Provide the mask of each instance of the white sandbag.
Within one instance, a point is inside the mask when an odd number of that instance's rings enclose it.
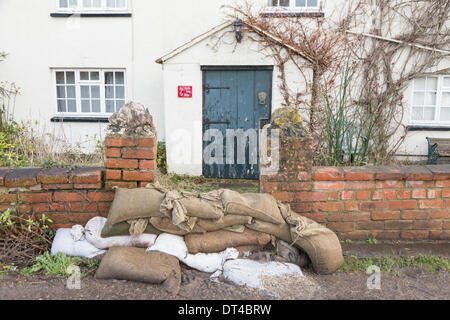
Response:
[[[188,250],[183,237],[166,233],[162,233],[164,234],[159,235],[156,240],[154,244],[147,249],[147,251],[157,251],[165,253],[174,256],[180,260],[184,260],[188,255]]]
[[[72,237],[74,241],[78,241],[86,239],[85,238],[85,230],[83,226],[79,225],[76,225],[72,227],[71,232]]]
[[[212,273],[222,269],[223,264],[228,260],[233,259],[237,259],[240,253],[235,249],[231,248],[219,253],[213,253],[207,254],[203,253],[199,253],[195,255],[188,254],[188,250],[183,237],[170,234],[161,234],[156,240],[155,244],[146,251],[159,251],[174,256],[191,268],[208,273]]]
[[[85,258],[93,258],[99,255],[106,253],[106,251],[97,248],[91,244],[85,239],[77,241],[74,240],[72,234],[72,229],[59,229],[56,233],[55,237],[53,241],[51,251],[51,255],[55,255],[58,253],[62,253],[68,256],[73,256]]]
[[[264,283],[265,278],[270,277],[276,278],[289,275],[302,277],[303,275],[299,266],[293,264],[276,262],[261,263],[256,261],[250,260],[239,259],[237,260],[231,260],[224,263],[223,270],[223,276],[228,280],[238,285],[242,286],[246,285],[248,287],[255,288],[261,290],[266,290]]]
[[[239,251],[233,248],[230,248],[220,253],[213,253],[207,254],[203,253],[199,253],[195,255],[189,254],[186,259],[182,260],[183,263],[194,269],[207,273],[213,273],[217,271],[217,270],[221,270],[224,264],[227,260],[236,259],[239,257]]]
[[[99,249],[108,249],[114,247],[130,247],[147,248],[151,246],[155,243],[157,236],[152,234],[143,234],[137,237],[131,236],[121,236],[105,238],[101,238],[101,233],[107,219],[102,217],[95,217],[88,222],[85,227],[85,234],[87,241]]]

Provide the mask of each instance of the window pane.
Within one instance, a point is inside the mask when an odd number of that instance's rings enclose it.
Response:
[[[450,107],[450,92],[443,92],[442,95],[442,106],[447,107],[447,106]]]
[[[68,112],[72,112],[75,113],[76,111],[76,100],[68,100],[67,103],[68,108]]]
[[[443,108],[441,109],[440,120],[443,121],[450,121],[450,108]]]
[[[58,102],[58,112],[66,112],[66,101],[64,100],[60,100],[56,101]]]
[[[105,84],[114,84],[114,73],[112,72],[106,72],[105,75]]]
[[[92,100],[92,112],[100,113],[100,100]]]
[[[305,7],[306,5],[306,0],[296,0],[296,6],[299,7]]]
[[[435,108],[424,108],[424,120],[435,120]]]
[[[115,107],[114,100],[106,100],[106,112],[109,113],[114,113],[115,111]]]
[[[420,92],[418,93],[414,93],[413,104],[413,105],[418,106],[423,106],[425,101],[425,94]]]
[[[117,0],[117,8],[125,8],[126,6],[126,0]]]
[[[125,97],[125,88],[122,86],[117,86],[116,89],[116,99],[124,99]]]
[[[272,6],[278,6],[278,0],[272,0],[271,2]]]
[[[90,97],[90,89],[89,91],[90,87],[88,86],[81,86],[81,98],[85,98],[89,99]]]
[[[423,120],[423,108],[419,108],[415,107],[413,108],[412,109],[412,119],[415,120]]]
[[[115,0],[107,0],[107,8],[115,8]]]
[[[88,81],[89,79],[89,72],[80,72],[80,80],[84,81]]]
[[[59,84],[65,84],[65,81],[64,72],[56,72],[56,83]]]
[[[437,94],[435,93],[426,93],[426,97],[425,102],[426,105],[430,105],[435,106],[436,104],[436,98]]]
[[[112,86],[106,86],[105,89],[105,95],[107,99],[114,99],[114,87]]]
[[[67,86],[67,98],[70,98],[75,99],[76,97],[76,91],[75,86]]]
[[[437,90],[437,78],[435,77],[427,77],[426,85],[426,89],[429,90]]]
[[[426,78],[417,78],[416,80],[415,78],[414,85],[414,89],[417,90],[425,90],[425,86]]]
[[[118,84],[124,84],[124,73],[122,72],[116,72],[115,75],[115,83]]]
[[[77,7],[77,0],[69,0],[69,7],[72,9],[76,9]]]
[[[83,8],[88,8],[86,9],[93,8],[101,8],[101,0],[83,0]]]
[[[88,100],[82,100],[81,102],[82,108],[82,112],[90,112],[90,101]]]
[[[100,87],[98,86],[92,86],[91,89],[91,98],[96,99],[100,99]]]
[[[90,78],[92,81],[96,81],[100,80],[100,77],[99,72],[91,72],[90,74]]]
[[[317,7],[318,3],[318,1],[316,0],[308,0],[308,6],[311,7]]]
[[[66,98],[65,91],[65,86],[57,86],[57,98],[62,98],[62,99]]]
[[[60,8],[67,8],[68,6],[68,0],[59,0],[59,4]]]
[[[443,82],[443,86],[446,87],[450,87],[450,77],[444,77]]]
[[[75,84],[75,73],[73,72],[66,72],[66,83],[69,84]]]
[[[116,103],[116,111],[118,111],[122,108],[125,103],[125,101],[123,100],[117,100]]]
[[[280,6],[285,7],[289,7],[289,4],[290,0],[280,0]]]

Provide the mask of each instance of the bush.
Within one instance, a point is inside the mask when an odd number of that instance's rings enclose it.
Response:
[[[49,226],[54,222],[43,214],[39,217],[34,216],[30,217],[17,213],[16,209],[12,208],[0,214],[0,264],[8,265],[13,264],[17,266],[27,267],[31,265],[36,256],[40,255],[50,250],[54,232]],[[18,204],[10,204],[13,206]]]
[[[0,132],[0,167],[19,167],[26,166],[26,160],[20,155],[16,151],[18,147],[11,143],[8,134],[5,132]]]
[[[167,158],[166,143],[164,142],[160,142],[158,143],[157,160],[157,165],[161,172],[161,173],[166,174],[168,169],[167,166]]]

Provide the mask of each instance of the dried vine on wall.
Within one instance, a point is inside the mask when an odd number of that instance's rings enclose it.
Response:
[[[303,111],[311,134],[315,138],[316,162],[327,164],[346,159],[328,159],[329,134],[337,123],[323,123],[325,117],[333,122],[333,117],[325,116],[327,106],[336,111],[336,107],[344,104],[352,113],[354,122],[342,131],[341,140],[348,136],[349,128],[359,127],[360,135],[366,138],[367,144],[364,157],[356,164],[373,163],[384,163],[391,160],[406,137],[407,129],[404,125],[405,109],[403,92],[411,80],[427,73],[445,72],[449,70],[436,70],[437,66],[449,55],[450,39],[449,20],[450,2],[443,0],[430,1],[384,0],[349,0],[341,7],[325,17],[285,17],[281,12],[268,16],[248,1],[238,2],[225,7],[231,19],[241,19],[246,27],[244,36],[259,45],[260,51],[275,62],[279,71],[279,88],[285,105],[295,105]],[[290,85],[287,75],[288,64],[295,66],[307,88],[303,92],[296,91]],[[338,94],[342,92],[344,65],[349,68],[351,84],[345,84],[349,90],[344,98]]]

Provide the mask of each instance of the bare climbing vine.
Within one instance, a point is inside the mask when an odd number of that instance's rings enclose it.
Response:
[[[446,0],[423,1],[409,0],[347,0],[342,6],[323,17],[312,16],[300,17],[286,16],[279,12],[269,16],[248,1],[241,1],[224,7],[231,19],[242,19],[245,37],[258,44],[261,53],[274,60],[279,70],[279,88],[286,106],[297,106],[307,116],[305,120],[316,144],[316,162],[322,164],[347,164],[384,163],[392,159],[406,137],[407,128],[404,124],[405,108],[403,92],[412,79],[425,75],[443,73],[449,69],[439,69],[439,65],[450,55],[450,25],[449,20],[450,2]],[[301,92],[293,89],[286,72],[290,66],[295,67],[306,86]],[[349,140],[351,152],[364,153],[357,161],[354,157],[346,158],[341,155],[350,148],[344,139]],[[341,117],[336,116],[338,112],[343,113]],[[337,136],[329,137],[337,132]]]

